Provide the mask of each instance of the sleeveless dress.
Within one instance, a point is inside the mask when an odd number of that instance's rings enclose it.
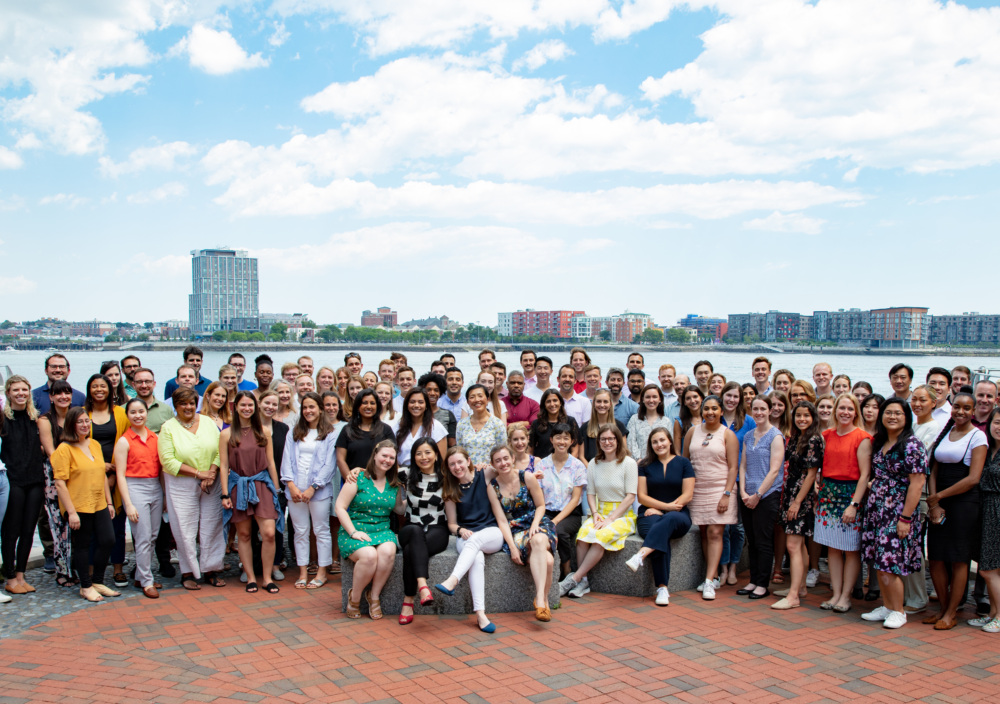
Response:
[[[952,563],[967,562],[979,556],[981,536],[981,501],[980,488],[977,484],[967,492],[942,499],[939,504],[945,512],[945,524],[929,524],[927,536],[927,551],[929,560]],[[986,443],[985,433],[977,429],[973,429],[953,443],[946,434],[933,453],[937,464],[936,490],[940,492],[952,486],[969,475],[970,467],[964,460],[971,455],[971,450]],[[950,462],[946,459],[957,459]]]
[[[898,538],[897,523],[902,513],[912,475],[926,473],[927,462],[923,442],[912,434],[903,447],[891,449],[887,457],[880,447],[872,458],[872,483],[868,493],[863,517],[861,538],[862,558],[865,562],[874,562],[877,570],[901,576],[917,573],[921,568],[923,552],[923,541],[922,518],[918,508],[914,510],[910,533],[904,539]]]
[[[491,485],[495,492],[507,517],[515,544],[519,547],[521,559],[526,562],[530,553],[530,543],[529,530],[534,520],[536,507],[524,482],[524,469],[518,472],[520,486],[517,494],[511,498],[504,497],[496,479],[491,480]],[[543,515],[539,527],[539,531],[545,534],[549,541],[550,550],[554,555],[557,551],[557,534],[556,527],[548,517]],[[502,549],[509,554],[510,550],[509,546],[505,543]]]
[[[995,452],[992,458],[988,458],[985,464],[980,484],[982,525],[982,537],[979,561],[979,571],[1000,569],[1000,452]]]
[[[727,511],[721,514],[717,510],[719,502],[724,494],[729,473],[729,468],[724,437],[727,429],[723,426],[712,433],[708,433],[702,424],[693,426],[689,453],[696,479],[693,497],[689,507],[692,523],[696,525],[735,524],[738,519],[738,501],[731,495]]]
[[[357,478],[357,493],[347,510],[356,531],[367,533],[371,540],[364,541],[351,538],[342,525],[338,531],[338,543],[343,559],[347,558],[361,547],[377,546],[389,542],[396,543],[396,537],[390,527],[390,517],[396,504],[399,489],[390,486],[386,484],[383,491],[378,490],[366,472],[362,472]]]
[[[838,435],[836,427],[823,432],[824,452],[822,476],[817,485],[818,502],[815,513],[814,538],[817,543],[844,551],[858,551],[860,547],[860,536],[861,518],[859,514],[852,524],[844,524],[841,517],[850,504],[857,486],[860,469],[858,464],[857,451],[863,441],[872,438],[866,431],[856,428],[844,436]],[[827,475],[834,471],[838,472],[838,477],[850,475],[854,478],[831,478]]]
[[[237,474],[244,477],[252,477],[267,469],[267,448],[257,444],[253,432],[234,430],[241,433],[239,445],[234,448],[230,446],[228,451],[230,469]],[[274,495],[263,482],[255,481],[259,502],[255,504],[248,503],[246,511],[233,508],[231,523],[237,523],[245,521],[253,517],[264,519],[278,520],[279,516],[274,506]]]

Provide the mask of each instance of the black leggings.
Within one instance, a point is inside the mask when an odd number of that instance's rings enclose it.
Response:
[[[80,579],[80,587],[86,589],[95,584],[103,584],[106,569],[110,553],[115,543],[115,535],[113,525],[108,510],[104,509],[95,513],[79,513],[80,527],[76,530],[71,530],[72,552],[74,567]],[[92,577],[89,571],[89,549],[93,539],[95,546]]]
[[[746,536],[749,554],[750,583],[765,588],[769,586],[774,560],[774,531],[780,508],[780,491],[776,491],[760,499],[755,508],[750,509],[740,500],[739,509]]]
[[[637,525],[637,530],[640,536],[644,538],[643,547],[653,548],[653,552],[648,555],[646,560],[652,569],[656,587],[668,586],[670,574],[671,546],[671,540],[681,538],[690,530],[692,523],[687,509],[680,511],[673,511],[667,512],[662,515],[644,515],[638,518]]]
[[[34,533],[44,501],[44,482],[22,486],[10,484],[8,506],[0,531],[0,542],[2,542],[2,557],[4,578],[13,579],[17,573],[25,573],[33,542]]]
[[[581,525],[583,516],[582,508],[578,505],[572,512],[556,525],[558,553],[560,564],[571,561],[575,558],[575,551],[576,537]],[[551,519],[558,515],[559,511],[546,509],[546,516]]]
[[[447,548],[449,540],[449,532],[447,526],[443,524],[435,524],[429,527],[425,531],[422,525],[410,523],[399,529],[398,538],[403,554],[403,577],[404,595],[408,597],[415,596],[418,588],[417,579],[422,578],[427,579],[429,572],[429,561],[430,557],[442,552]]]

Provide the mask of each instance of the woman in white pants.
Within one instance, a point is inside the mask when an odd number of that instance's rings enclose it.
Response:
[[[285,486],[289,512],[294,526],[295,553],[300,573],[294,587],[314,589],[322,587],[327,581],[327,571],[332,563],[332,541],[329,523],[331,501],[333,494],[331,481],[337,469],[335,450],[337,435],[323,409],[320,396],[314,392],[307,392],[300,402],[300,414],[292,432],[288,434],[282,459],[280,477]],[[307,573],[310,555],[310,524],[315,535],[319,570],[314,579],[309,582]]]
[[[163,505],[163,491],[160,479],[162,465],[158,453],[158,437],[146,427],[147,405],[142,399],[132,398],[125,405],[125,410],[130,426],[115,445],[114,456],[118,486],[124,509],[130,523],[136,562],[135,585],[142,588],[144,595],[150,598],[158,598],[162,585],[155,582],[151,569],[151,559],[160,527]]]
[[[172,396],[176,417],[163,424],[158,439],[158,452],[164,473],[165,490],[171,530],[175,539],[182,576],[182,586],[189,590],[200,590],[198,580],[203,577],[206,583],[218,587],[225,587],[225,582],[218,573],[222,571],[225,552],[225,538],[222,533],[223,514],[221,484],[218,479],[220,431],[210,419],[197,413],[198,395],[194,390],[181,387]]]
[[[459,538],[456,544],[459,556],[451,575],[434,588],[450,597],[466,572],[480,631],[492,633],[497,629],[485,614],[484,554],[496,553],[506,543],[510,549],[512,562],[523,566],[518,545],[514,541],[506,517],[495,492],[489,490],[486,473],[474,470],[468,452],[461,446],[450,448],[447,454],[448,472],[443,475],[446,483],[445,491],[452,495],[461,494],[461,501],[456,504],[448,502],[445,507],[450,532]]]

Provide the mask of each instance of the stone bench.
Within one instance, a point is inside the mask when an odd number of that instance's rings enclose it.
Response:
[[[634,573],[625,564],[642,546],[643,540],[637,533],[626,538],[626,546],[620,551],[607,551],[588,576],[591,590],[595,592],[628,596],[647,597],[655,595],[656,588],[651,569],[647,562]],[[694,589],[703,581],[705,573],[705,561],[703,557],[699,531],[695,526],[686,535],[671,541],[671,559],[669,587],[671,593]]]
[[[517,566],[504,551],[485,555],[485,605],[487,613],[499,613],[533,611],[535,588],[528,566]],[[415,600],[415,615],[446,614],[456,615],[473,613],[472,597],[467,578],[463,577],[452,597],[433,589],[433,585],[444,581],[451,573],[457,561],[456,538],[451,536],[447,550],[430,558],[428,583],[434,593],[434,603],[426,607],[419,605],[419,594]],[[399,615],[403,601],[402,566],[402,551],[398,550],[393,571],[381,595],[382,613],[389,615]],[[346,611],[349,590],[353,587],[353,561],[343,558],[341,575],[342,595],[342,611]],[[549,594],[550,607],[555,608],[559,603],[559,590],[558,585],[559,567],[557,558],[553,566],[552,587]],[[362,613],[367,615],[367,605],[362,599]]]

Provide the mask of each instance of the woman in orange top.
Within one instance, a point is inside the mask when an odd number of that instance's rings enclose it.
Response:
[[[158,453],[157,436],[146,427],[147,404],[139,398],[133,398],[124,405],[130,426],[115,445],[114,456],[119,491],[121,495],[124,511],[130,523],[136,560],[135,585],[141,587],[148,598],[159,598],[158,590],[163,587],[154,581],[151,570],[151,560],[161,521],[163,505],[163,491],[160,480],[161,465]]]
[[[74,407],[67,414],[59,446],[50,458],[61,507],[66,516],[71,531],[73,563],[80,580],[80,595],[89,601],[102,601],[104,596],[112,597],[121,595],[103,584],[110,551],[115,541],[112,519],[114,514],[110,488],[105,471],[106,466],[99,442],[89,437],[91,421],[83,407]],[[96,548],[93,561],[93,575],[89,569],[89,547],[96,537]]]

